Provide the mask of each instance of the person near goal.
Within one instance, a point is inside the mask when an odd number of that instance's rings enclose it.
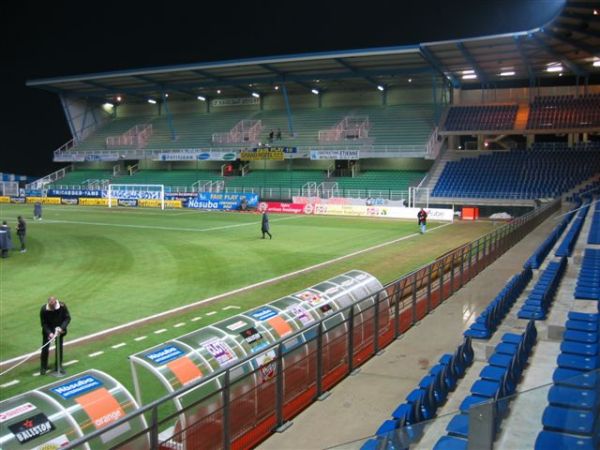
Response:
[[[61,302],[54,296],[50,296],[47,301],[42,307],[40,311],[40,318],[42,330],[43,346],[41,352],[41,365],[40,374],[43,375],[48,371],[48,363],[49,345],[47,345],[52,339],[56,337],[55,367],[58,373],[65,374],[62,368],[63,356],[63,340],[67,333],[67,328],[71,320],[69,311],[65,303]]]

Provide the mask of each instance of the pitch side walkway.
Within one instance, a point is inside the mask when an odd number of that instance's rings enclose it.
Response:
[[[443,353],[452,353],[462,340],[462,333],[502,288],[508,279],[522,269],[522,264],[548,235],[558,222],[556,213],[545,221],[524,239],[483,271],[463,288],[395,342],[386,348],[383,354],[375,357],[362,366],[359,373],[344,380],[331,390],[331,395],[323,401],[316,402],[293,420],[293,425],[282,433],[276,433],[257,448],[263,450],[300,449],[322,449],[365,438],[373,434],[381,423],[390,417],[391,413],[404,399],[409,392],[417,387],[418,382]],[[345,448],[359,448],[356,444]]]

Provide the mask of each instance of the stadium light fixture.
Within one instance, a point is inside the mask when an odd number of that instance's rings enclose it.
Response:
[[[152,99],[148,99],[148,101],[147,99],[148,103],[152,104],[156,104],[157,102],[156,100]]]
[[[217,92],[217,94],[221,94],[221,90],[219,89],[215,92]]]
[[[551,66],[548,66],[546,70],[548,72],[562,72],[563,70],[563,69],[562,65],[555,65]]]
[[[475,74],[475,71],[470,69],[471,70],[463,70],[461,73],[464,75],[468,75]]]
[[[384,86],[380,85],[378,85],[377,88],[379,91],[383,91],[385,90]]]
[[[113,108],[114,106],[114,104],[109,102],[107,102],[103,104],[104,107],[109,108]]]
[[[315,95],[319,95],[319,90],[317,89],[312,89],[311,92]]]
[[[275,87],[274,85],[274,90],[277,90],[275,91],[279,90],[279,86],[277,84]]]
[[[165,98],[168,98],[169,96],[168,92],[167,94],[166,92],[164,95]]]
[[[198,97],[197,95],[197,99],[201,101],[206,101],[206,98],[203,96],[199,95]]]
[[[413,79],[412,81],[412,78],[409,78],[408,81],[408,83],[412,83]]]
[[[122,97],[121,96],[117,96],[116,98],[117,102],[121,102],[122,101]]]
[[[260,98],[260,94],[256,92],[252,92],[251,96],[252,95],[255,98]]]
[[[500,73],[500,76],[504,77],[509,76],[513,76],[515,75],[515,71],[504,71]]]
[[[462,77],[462,79],[466,79],[464,80],[471,79],[476,79],[477,77],[477,75],[473,73],[474,74],[464,74]]]
[[[600,60],[597,60],[593,62],[593,67],[600,67]]]
[[[600,11],[598,9],[594,9],[593,11],[593,15],[596,16],[600,14]]]

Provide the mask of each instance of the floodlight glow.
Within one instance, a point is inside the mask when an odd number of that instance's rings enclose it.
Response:
[[[109,108],[113,108],[114,106],[115,105],[109,102],[107,102],[103,104],[104,107]]]
[[[385,89],[382,85],[378,85],[377,88],[379,91],[384,91]]]
[[[206,98],[203,96],[199,95],[198,97],[197,95],[197,99],[201,101],[206,101]]]
[[[593,10],[593,15],[597,16],[598,15],[600,14],[600,11],[596,9]]]
[[[119,102],[121,102],[122,98],[121,96],[117,96],[116,100]]]
[[[546,71],[549,72],[562,72],[563,70],[563,69],[562,65],[554,65],[556,66],[551,66],[547,67]]]
[[[593,62],[593,67],[600,67],[600,60],[597,60]]]
[[[477,77],[477,75],[475,74],[466,74],[462,76],[462,79],[476,79]]]
[[[410,83],[412,83],[412,78],[409,78],[408,81]]]
[[[256,98],[260,98],[260,94],[256,92],[252,92],[252,96]]]
[[[164,95],[165,98],[168,98],[169,96],[168,92],[167,94],[166,92]]]
[[[217,92],[217,94],[221,94],[221,90],[219,89],[215,92]]]
[[[515,71],[505,71],[500,73],[500,76],[513,76],[515,75]]]
[[[312,89],[311,92],[316,95],[319,95],[319,91],[316,89]]]
[[[279,86],[275,85],[277,86],[274,86],[274,88],[276,91],[279,90]]]
[[[474,74],[476,72],[473,70],[463,70],[461,73],[464,75]]]
[[[148,99],[148,101],[147,99],[148,103],[152,104],[156,104],[157,102],[156,100],[152,99]]]

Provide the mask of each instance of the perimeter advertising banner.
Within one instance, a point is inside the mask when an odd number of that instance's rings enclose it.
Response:
[[[47,191],[47,195],[51,197],[76,198],[82,197],[97,198],[106,197],[106,191],[100,190],[78,189],[51,189]]]
[[[312,214],[314,209],[313,204],[282,203],[280,202],[260,202],[257,209],[261,212],[275,213],[298,214]]]
[[[245,198],[248,208],[255,208],[258,204],[258,195],[251,193],[216,193],[204,192],[198,194],[196,198],[189,198],[185,204],[186,208],[192,208],[218,210],[236,210],[240,209],[241,199]]]
[[[256,148],[240,152],[240,160],[245,161],[277,160],[281,161],[285,159],[286,147],[264,147],[262,148]]]
[[[204,152],[196,150],[185,150],[181,151],[162,152],[152,159],[158,161],[198,161],[196,160],[205,161],[232,161],[236,160],[238,156],[236,152],[230,152],[208,151]]]
[[[360,159],[360,154],[359,150],[311,150],[310,153],[310,160],[356,160]]]
[[[61,198],[59,197],[27,197],[26,199],[26,203],[38,203],[56,205],[60,205],[61,203]]]

